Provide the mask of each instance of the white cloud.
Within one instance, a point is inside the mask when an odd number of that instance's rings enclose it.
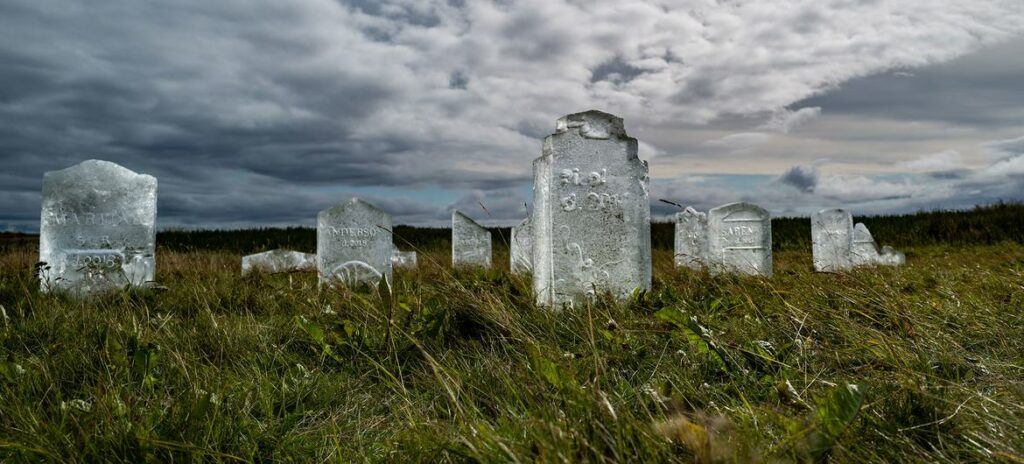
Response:
[[[925,155],[917,159],[908,162],[900,163],[900,166],[912,171],[921,172],[949,171],[963,168],[964,164],[960,153],[954,150],[945,150],[941,152]]]
[[[767,134],[755,132],[749,132],[745,133],[739,133],[727,135],[716,139],[709,140],[704,142],[702,146],[718,148],[724,148],[736,152],[740,152],[749,150],[768,141],[771,136]]]
[[[761,126],[762,129],[767,130],[784,133],[788,133],[797,126],[805,123],[817,117],[821,114],[821,107],[807,107],[794,111],[783,108],[774,112],[766,123]]]
[[[983,148],[995,157],[1000,159],[1010,157],[1015,157],[1024,155],[1024,136],[1020,137],[989,142],[982,145]]]

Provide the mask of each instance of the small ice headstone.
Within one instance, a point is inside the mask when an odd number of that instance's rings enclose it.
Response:
[[[242,259],[242,275],[246,275],[258,269],[264,272],[271,273],[281,273],[307,271],[316,271],[316,254],[304,253],[296,251],[277,249],[260,253],[244,256]]]
[[[863,223],[857,223],[854,229],[852,254],[852,258],[854,265],[859,266],[884,265],[901,265],[905,263],[905,257],[902,253],[895,250],[888,246],[882,247],[881,253],[871,233]]]
[[[400,251],[395,249],[392,256],[392,264],[394,267],[413,268],[417,267],[417,251]]]
[[[852,216],[848,210],[834,208],[819,211],[812,216],[812,251],[815,270],[819,272],[839,272],[851,269],[855,263],[852,257],[854,246],[854,234]]]
[[[155,278],[155,227],[157,200],[157,181],[153,176],[139,174],[109,161],[89,160],[69,168],[45,173],[43,178],[40,232],[40,279],[42,292],[67,291],[78,294],[93,294],[128,286],[141,286]]]
[[[452,211],[452,266],[479,266],[487,268],[491,267],[491,258],[492,250],[491,235],[489,231],[459,211]]]
[[[733,273],[771,277],[773,271],[771,223],[769,213],[761,207],[746,203],[732,203],[711,209],[708,214],[709,258],[709,268],[715,272]]]
[[[638,158],[638,141],[627,135],[621,118],[597,110],[563,116],[556,123],[556,131],[544,140],[542,155],[534,161],[533,284],[537,304],[543,306],[573,304],[591,295],[608,292],[620,300],[627,299],[637,289],[650,290],[652,279],[648,164]]]
[[[510,269],[513,273],[520,274],[529,274],[532,270],[532,223],[529,217],[517,225],[511,228],[510,242]]]
[[[698,270],[705,267],[708,253],[707,214],[696,210],[688,206],[684,211],[675,214],[675,230],[674,259],[675,267],[685,267]]]
[[[392,241],[392,218],[382,210],[358,198],[354,198],[346,202],[322,211],[318,215],[317,234],[317,267],[321,284],[331,284],[337,282],[352,286],[361,283],[376,284],[384,275],[390,282],[392,278],[392,254],[394,247]]]
[[[881,252],[880,263],[884,265],[897,266],[904,265],[906,262],[905,254],[896,250],[889,246],[883,246]]]

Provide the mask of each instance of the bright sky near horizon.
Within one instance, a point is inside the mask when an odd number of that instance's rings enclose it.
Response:
[[[94,157],[159,178],[159,227],[236,227],[314,224],[316,212],[355,195],[377,204],[404,224],[446,225],[455,207],[489,225],[517,223],[531,200],[532,164],[558,116],[596,108],[622,117],[651,167],[651,198],[655,217],[675,211],[660,198],[704,209],[732,201],[754,201],[778,215],[805,215],[822,207],[843,206],[861,214],[967,207],[1002,200],[1024,200],[1024,4],[1019,0],[587,0],[360,0],[138,1],[7,0],[0,9],[0,230],[38,230],[41,175]]]

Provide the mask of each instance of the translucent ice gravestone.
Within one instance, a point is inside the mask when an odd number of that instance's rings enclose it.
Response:
[[[532,240],[532,223],[529,217],[517,225],[511,228],[510,241],[510,269],[513,273],[520,274],[526,274],[532,271],[532,253],[533,249]]]
[[[771,224],[769,213],[761,207],[747,203],[732,203],[711,209],[708,214],[709,260],[709,267],[712,271],[720,273],[733,273],[764,276],[771,276],[773,271]]]
[[[392,220],[390,216],[376,207],[358,198],[354,198],[346,202],[322,211],[318,214],[317,237],[317,267],[321,284],[341,283],[352,286],[361,283],[375,284],[385,275],[390,282],[392,278],[392,255],[394,248],[392,241]]]
[[[489,231],[459,211],[452,211],[452,266],[481,266],[487,268],[491,266],[492,243]]]
[[[306,271],[311,271],[316,270],[316,255],[302,252],[287,250],[278,249],[245,256],[242,259],[242,275],[246,275],[258,269],[268,273],[280,273]]]
[[[684,211],[675,214],[675,226],[674,259],[675,267],[685,267],[698,270],[705,267],[708,253],[707,217],[705,213],[699,212],[688,206]]]
[[[417,267],[417,251],[401,251],[394,249],[392,256],[392,264],[394,267],[415,268]]]
[[[842,209],[824,209],[812,215],[812,251],[815,270],[819,272],[837,272],[849,270],[855,264],[851,257],[854,244],[854,234],[852,217],[849,211]]]
[[[887,246],[882,248],[880,253],[876,243],[867,227],[862,223],[857,223],[853,231],[853,241],[851,258],[855,266],[886,265],[901,265],[905,263],[905,255]]]
[[[45,173],[43,178],[40,232],[40,278],[42,291],[66,290],[74,293],[91,294],[124,287],[128,285],[139,286],[155,278],[155,233],[157,181],[153,176],[139,174],[111,162],[96,160],[89,160],[69,168]]]
[[[648,197],[648,164],[637,157],[638,141],[626,134],[622,119],[598,110],[564,116],[556,122],[556,131],[544,140],[542,155],[534,161],[533,267],[533,285],[537,304],[544,306],[571,304],[596,293],[609,292],[620,300],[628,298],[636,289],[649,289],[651,285],[650,207]]]

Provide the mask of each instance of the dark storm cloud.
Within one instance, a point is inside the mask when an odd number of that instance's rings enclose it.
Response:
[[[513,222],[525,213],[532,161],[557,117],[575,111],[602,107],[627,118],[631,128],[707,123],[723,116],[778,115],[766,128],[782,133],[817,116],[813,105],[790,105],[846,80],[903,65],[938,63],[1003,39],[1021,27],[1014,0],[988,0],[973,7],[940,12],[926,0],[890,2],[832,10],[791,0],[670,7],[642,0],[612,1],[525,0],[509,2],[323,0],[230,2],[195,0],[139,2],[123,0],[84,4],[68,0],[13,0],[0,4],[0,156],[0,225],[31,229],[37,226],[41,174],[92,158],[106,159],[159,178],[161,226],[240,226],[258,224],[310,223],[318,210],[359,193],[395,215],[398,222],[444,223],[451,209],[486,205],[491,220]],[[725,139],[715,152],[731,157],[730,144],[756,142],[756,137]],[[662,152],[657,146],[645,145],[646,157]],[[991,59],[983,66],[1015,68]],[[861,43],[843,43],[854,34],[864,37]],[[699,140],[680,144],[701,148]]]
[[[819,175],[817,169],[813,166],[796,165],[792,167],[781,175],[777,180],[779,183],[791,186],[803,192],[813,192],[817,184]]]
[[[1017,39],[947,62],[908,72],[898,71],[858,78],[841,84],[838,90],[797,102],[802,106],[820,106],[835,114],[852,114],[869,117],[898,118],[919,121],[934,120],[981,127],[1018,126],[1024,114],[1024,93],[1021,80],[1024,75],[1024,60],[1020,59],[1024,44],[1024,38]],[[904,136],[914,137],[912,133]]]

